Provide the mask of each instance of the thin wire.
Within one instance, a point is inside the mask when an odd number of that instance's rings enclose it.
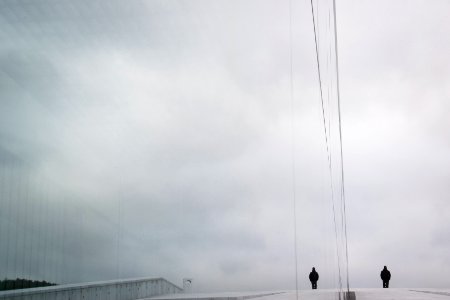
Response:
[[[338,112],[339,134],[340,144],[341,166],[341,187],[342,197],[344,212],[344,225],[346,258],[347,278],[347,290],[349,293],[349,283],[348,260],[348,246],[347,231],[346,208],[345,194],[344,173],[343,146],[342,137],[341,115],[340,100],[340,88],[339,79],[338,46],[337,24],[336,9],[336,5],[335,0],[333,0],[334,32],[335,50],[336,80],[337,94]]]
[[[59,234],[60,250],[61,252],[59,266],[59,283],[62,284],[64,283],[63,279],[64,275],[64,267],[65,249],[64,244],[65,246],[65,232],[64,219],[65,221],[64,214],[64,207],[66,200],[63,195],[59,195],[61,201],[57,202],[59,203],[59,230],[60,228]]]
[[[62,269],[61,284],[64,284],[68,282],[67,276],[66,272],[63,272],[67,269],[66,266],[66,251],[67,247],[66,234],[67,229],[66,227],[66,223],[68,222],[62,222],[61,226],[63,231],[62,238],[62,249],[63,253],[62,258]],[[63,200],[63,204],[62,207],[63,213],[62,211],[63,220],[67,220],[68,216],[67,211],[67,201],[68,201],[64,196]]]
[[[122,228],[122,205],[121,196],[119,196],[118,199],[118,216],[117,229],[116,258],[116,277],[117,279],[121,278],[121,266],[120,262],[121,258],[121,248]]]
[[[43,193],[43,198],[45,210],[45,223],[43,224],[44,228],[44,235],[43,239],[44,243],[44,249],[43,270],[43,278],[45,278],[45,280],[49,280],[49,269],[48,254],[50,228],[49,205],[50,207],[49,198],[49,191],[48,180],[45,180],[45,183]]]
[[[18,260],[19,234],[18,232],[20,231],[19,227],[21,220],[20,201],[21,203],[21,188],[22,178],[19,171],[17,171],[16,174],[17,178],[16,179],[15,203],[16,202],[15,208],[16,208],[15,214],[16,216],[15,223],[15,227],[14,234],[15,232],[14,250],[14,260],[13,264],[14,268],[14,279],[18,278],[18,267],[17,269]],[[16,287],[16,284],[19,284],[19,282],[15,282],[13,286]]]
[[[39,220],[38,229],[37,233],[38,233],[37,243],[36,260],[36,276],[39,278],[45,278],[44,275],[45,266],[44,263],[45,252],[43,251],[44,245],[44,238],[43,233],[45,233],[44,222],[45,224],[45,216],[44,187],[45,183],[42,175],[40,175],[39,178],[38,192],[38,196],[37,201],[39,201],[39,212],[37,215]]]
[[[29,194],[30,199],[29,199],[31,203],[30,204],[31,211],[33,212],[30,217],[32,226],[32,228],[30,228],[30,236],[29,267],[28,265],[29,271],[29,279],[31,280],[33,279],[33,275],[36,276],[35,272],[34,274],[32,269],[33,265],[32,263],[33,261],[33,250],[36,233],[36,225],[37,227],[36,221],[37,201],[35,201],[31,195],[32,195],[36,194],[35,187],[35,182],[33,181],[34,182],[30,185],[30,189],[33,191]]]
[[[321,74],[319,54],[318,44],[317,37],[315,16],[313,0],[310,0],[311,6],[311,11],[313,23],[314,36],[316,56],[316,61],[317,65],[320,94],[322,110],[323,123],[325,135],[325,139],[328,157],[330,177],[332,205],[333,213],[333,218],[335,230],[336,246],[338,267],[338,271],[339,285],[341,291],[342,289],[342,283],[340,263],[340,257],[338,243],[338,239],[336,219],[334,200],[334,192],[332,170],[331,157],[329,144],[328,137],[328,130],[327,132],[325,113],[323,95],[322,83]]]
[[[83,282],[85,279],[86,270],[85,244],[80,242],[79,251],[80,255],[80,259],[79,278],[79,282]],[[79,225],[80,227],[79,238],[81,242],[83,240],[83,236],[86,232],[86,207],[83,205],[78,208],[79,210],[79,217],[80,221]]]
[[[295,186],[296,182],[295,157],[295,137],[294,114],[294,99],[293,76],[293,49],[292,26],[292,0],[289,0],[289,46],[290,76],[290,90],[291,112],[291,143],[292,165],[292,182],[293,204],[294,231],[294,247],[295,269],[295,277],[296,299],[299,300],[298,285],[298,266],[297,243],[297,225],[296,202],[296,190]]]
[[[326,125],[325,114],[323,95],[322,82],[320,68],[320,62],[319,57],[318,44],[316,30],[316,26],[314,13],[314,9],[313,0],[310,0],[311,4],[311,8],[313,24],[314,35],[315,45],[316,57],[316,61],[318,72],[319,87],[320,91],[320,95],[322,110],[323,123],[325,134],[326,145],[329,162],[329,167],[331,170],[331,163],[328,138],[328,133]]]
[[[22,269],[22,275],[23,279],[31,279],[28,275],[32,272],[26,272],[26,258],[28,245],[27,240],[27,234],[31,240],[30,230],[30,218],[29,214],[30,198],[30,190],[29,192],[30,186],[30,175],[26,174],[26,179],[25,187],[22,188],[26,191],[25,192],[24,199],[23,200],[25,208],[24,210],[24,214],[25,218],[23,226],[24,236],[23,252],[22,256],[23,260]]]
[[[0,245],[0,251],[3,253],[2,245],[3,247],[6,240],[5,235],[6,237],[6,232],[4,232],[4,227],[6,230],[6,226],[3,225],[3,222],[6,222],[6,215],[4,215],[6,212],[6,194],[5,190],[6,182],[6,170],[3,161],[0,161],[1,163],[0,173],[1,175],[1,179],[0,184],[1,182],[0,193],[0,241],[4,242]],[[1,275],[3,278],[3,273],[0,273],[0,277]]]
[[[7,278],[9,274],[9,267],[10,269],[9,263],[10,259],[9,258],[11,233],[11,229],[12,203],[11,205],[12,199],[12,176],[13,178],[12,171],[12,167],[10,167],[9,170],[9,174],[8,183],[10,184],[7,184],[8,188],[8,212],[6,216],[7,216],[7,227],[6,234],[7,232],[6,245],[6,267],[5,278]]]

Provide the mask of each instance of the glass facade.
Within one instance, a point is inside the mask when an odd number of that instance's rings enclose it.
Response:
[[[140,277],[163,277],[181,286],[182,278],[193,278],[192,291],[295,289],[293,202],[296,207],[298,270],[299,289],[311,289],[308,274],[314,266],[320,274],[318,289],[346,287],[346,270],[343,204],[341,198],[340,165],[336,127],[335,78],[326,79],[326,111],[323,116],[318,90],[309,3],[281,1],[21,1],[0,2],[0,235],[0,274],[4,288],[16,288]],[[323,130],[323,117],[327,120],[328,153]],[[318,24],[321,31],[329,20],[323,17]],[[333,167],[331,183],[329,171],[330,163]]]

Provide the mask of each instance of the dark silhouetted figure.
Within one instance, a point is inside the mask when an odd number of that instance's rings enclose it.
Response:
[[[391,277],[391,273],[390,272],[385,265],[382,271],[381,270],[380,276],[383,282],[383,288],[389,288],[389,281]]]
[[[314,267],[313,266],[312,270],[309,275],[309,280],[310,280],[312,285],[312,289],[317,289],[317,282],[319,279],[319,275],[316,271]]]

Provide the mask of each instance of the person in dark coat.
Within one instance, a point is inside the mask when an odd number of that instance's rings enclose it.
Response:
[[[383,282],[383,288],[389,288],[389,281],[391,277],[391,273],[390,272],[385,265],[382,271],[381,270],[380,276]]]
[[[319,279],[319,275],[316,271],[314,267],[313,266],[312,270],[309,275],[309,280],[310,280],[312,285],[312,289],[317,289],[317,282]]]

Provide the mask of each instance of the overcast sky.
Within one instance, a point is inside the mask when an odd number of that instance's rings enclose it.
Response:
[[[308,273],[313,265],[320,273],[319,287],[336,287],[337,266],[327,158],[317,76],[310,2],[293,0],[292,14],[294,105],[290,101],[289,1],[0,1],[0,82],[1,242],[0,247],[1,277],[25,277],[62,283],[148,276],[164,277],[180,285],[183,277],[193,277],[195,291],[291,289],[295,287],[293,199],[292,168],[294,164],[297,209],[299,288],[309,288]],[[337,8],[343,142],[346,185],[350,285],[354,287],[380,287],[379,273],[385,264],[392,272],[391,287],[450,287],[450,67],[450,2],[444,0],[426,1],[378,1],[337,0]],[[327,24],[330,1],[318,1],[319,24]],[[319,27],[319,44],[324,50],[330,41],[325,27]],[[295,165],[292,159],[293,142]]]

